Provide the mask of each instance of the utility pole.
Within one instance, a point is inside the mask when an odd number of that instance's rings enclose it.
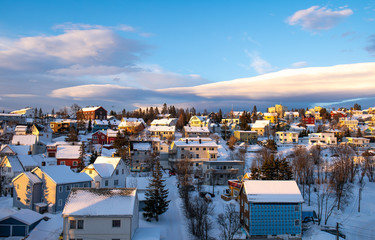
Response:
[[[339,224],[337,221],[336,228],[336,240],[339,240]]]
[[[359,194],[358,207],[358,212],[360,212],[360,204],[362,192],[362,186],[360,186],[359,190]]]

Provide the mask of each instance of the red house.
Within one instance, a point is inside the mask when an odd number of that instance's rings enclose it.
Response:
[[[57,161],[57,165],[66,165],[70,167],[71,169],[75,169],[79,167],[80,161],[79,156],[80,158],[80,145],[61,145],[57,147],[56,157]]]
[[[92,143],[95,144],[100,144],[102,145],[107,144],[107,137],[106,133],[102,132],[104,131],[99,130],[97,131],[96,132],[92,134]]]
[[[107,129],[107,143],[109,144],[113,144],[117,137],[117,131],[111,129]]]
[[[77,119],[90,120],[90,119],[93,120],[97,119],[100,120],[107,120],[107,112],[104,108],[100,106],[95,106],[97,107],[89,107],[83,108],[79,111],[77,113]]]
[[[47,148],[47,156],[50,157],[56,157],[57,147],[57,145],[55,144],[51,144],[46,146]]]
[[[304,124],[315,124],[315,117],[309,116],[311,117],[305,117],[305,115],[302,119]]]
[[[345,112],[341,111],[331,111],[331,118],[334,119],[335,117],[342,118],[347,117],[347,114]]]

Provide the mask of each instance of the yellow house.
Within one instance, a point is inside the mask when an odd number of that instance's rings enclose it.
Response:
[[[210,120],[206,117],[202,116],[192,116],[189,121],[190,128],[191,127],[209,127]]]
[[[246,142],[250,144],[256,144],[257,142],[257,137],[258,135],[256,131],[245,131],[237,130],[239,131],[234,131],[234,136],[237,140],[242,142]]]
[[[54,133],[61,132],[65,132],[69,131],[71,124],[71,122],[69,121],[60,121],[58,122],[50,122],[50,127],[53,132]]]
[[[264,120],[268,120],[272,123],[277,123],[278,115],[277,113],[264,113],[264,117],[263,115]]]

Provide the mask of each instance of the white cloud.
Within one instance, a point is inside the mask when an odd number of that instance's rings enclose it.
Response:
[[[249,67],[254,69],[257,73],[262,74],[273,71],[274,70],[274,66],[273,68],[272,65],[265,60],[261,58],[257,52],[248,52],[249,51],[245,50],[246,55],[252,60],[247,68],[249,69]]]
[[[295,68],[307,67],[305,66],[307,66],[307,62],[305,61],[300,61],[298,62],[292,63],[291,66]]]
[[[300,25],[303,29],[312,30],[327,30],[332,28],[337,25],[340,21],[353,14],[352,10],[348,8],[340,10],[335,11],[331,9],[327,9],[326,7],[313,6],[307,9],[296,11],[292,16],[287,19],[287,23],[290,25]]]
[[[51,94],[49,94],[50,97],[61,98],[68,98],[79,99],[90,98],[94,99],[101,98],[107,98],[114,94],[116,92],[124,90],[132,90],[133,88],[116,85],[104,84],[105,85],[95,84],[91,84],[87,85],[83,85],[71,87],[69,87],[53,90]]]
[[[127,32],[133,32],[136,30],[131,26],[123,24],[116,26],[107,26],[97,25],[85,24],[66,22],[68,23],[60,24],[53,26],[53,29],[62,29],[66,31],[67,30],[81,30],[96,29],[100,29],[115,30]]]
[[[161,89],[157,90],[162,93],[172,93],[176,95],[180,94],[182,96],[185,94],[211,99],[237,99],[260,100],[269,100],[276,99],[279,101],[285,100],[306,101],[322,101],[371,96],[375,96],[375,86],[374,82],[375,72],[375,61],[368,63],[364,63],[340,65],[329,67],[317,67],[293,69],[288,69],[276,72],[249,78],[238,79],[230,81],[220,82],[184,88]]]
[[[30,94],[5,94],[1,95],[4,97],[15,98],[25,98],[34,97],[38,95]]]

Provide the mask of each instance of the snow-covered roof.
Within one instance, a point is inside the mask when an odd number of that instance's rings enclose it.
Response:
[[[44,218],[44,216],[43,215],[29,209],[22,209],[12,214],[2,218],[0,221],[6,218],[10,217],[15,219],[28,225],[30,225]]]
[[[79,188],[73,188],[71,191],[64,208],[62,215],[65,216],[132,216],[134,212],[135,202],[137,200],[136,189],[134,188],[110,189]]]
[[[16,133],[18,131],[23,131],[21,132],[26,131],[27,131],[27,126],[23,125],[17,125],[15,129]]]
[[[144,123],[144,120],[141,118],[122,118],[121,122],[139,122]]]
[[[12,144],[15,145],[29,145],[27,146],[34,145],[37,141],[37,137],[34,135],[14,135],[12,140]]]
[[[79,145],[63,145],[57,147],[56,158],[59,159],[78,159],[80,155],[80,150],[81,146]]]
[[[297,185],[295,181],[269,180],[244,180],[244,187],[247,198],[249,202],[258,203],[269,203],[273,202],[282,203],[300,203],[304,202],[303,198]]]
[[[21,163],[24,167],[35,167],[39,165],[36,163],[31,155],[18,155],[18,158]]]
[[[210,132],[208,128],[209,127],[194,127],[184,126],[184,131],[187,132],[197,132],[204,133],[208,133]]]
[[[39,168],[47,175],[57,184],[63,184],[81,182],[91,182],[92,178],[85,173],[76,173],[71,170],[69,166],[63,165],[58,165],[54,166],[46,166]]]
[[[109,121],[107,120],[100,120],[96,119],[95,121],[94,119],[94,124],[99,125],[108,125],[109,123]]]
[[[34,174],[30,172],[24,172],[25,175],[29,178],[31,182],[36,183],[42,183],[41,179],[37,176]]]
[[[118,126],[121,122],[121,121],[116,119],[113,119],[109,120],[110,124],[114,126]]]
[[[256,122],[250,126],[253,128],[263,128],[268,125],[270,124],[270,120],[256,120]]]
[[[194,141],[199,142],[199,140],[204,141],[213,141],[211,138],[207,137],[189,137],[191,138],[187,137],[189,138],[181,138],[177,141],[186,141],[186,140],[190,141]]]
[[[168,119],[154,119],[151,123],[151,125],[168,126],[175,120],[175,119],[176,118],[172,118]]]
[[[218,145],[213,141],[200,141],[202,142],[196,141],[174,141],[173,144],[177,147],[192,146],[196,147],[200,146],[205,147],[218,147]]]
[[[134,150],[143,151],[150,151],[152,148],[151,143],[147,143],[146,142],[142,143],[135,143],[133,144],[133,148]]]
[[[94,107],[87,107],[80,109],[83,111],[94,111],[100,108],[102,106],[96,106]]]
[[[117,133],[119,132],[116,131],[111,129],[107,129],[106,135],[108,136],[106,137],[117,137]]]
[[[104,178],[108,178],[111,177],[114,171],[121,160],[121,157],[112,157],[98,156],[94,163],[89,166],[93,166],[100,176]]]
[[[150,126],[149,129],[150,132],[175,132],[175,126]]]
[[[6,158],[8,159],[9,163],[11,166],[13,172],[18,173],[23,172],[24,170],[24,169],[17,156],[7,156]],[[4,158],[3,161],[5,160]]]
[[[28,155],[28,154],[30,150],[30,146],[18,145],[7,145],[16,153],[18,154],[16,155]]]

